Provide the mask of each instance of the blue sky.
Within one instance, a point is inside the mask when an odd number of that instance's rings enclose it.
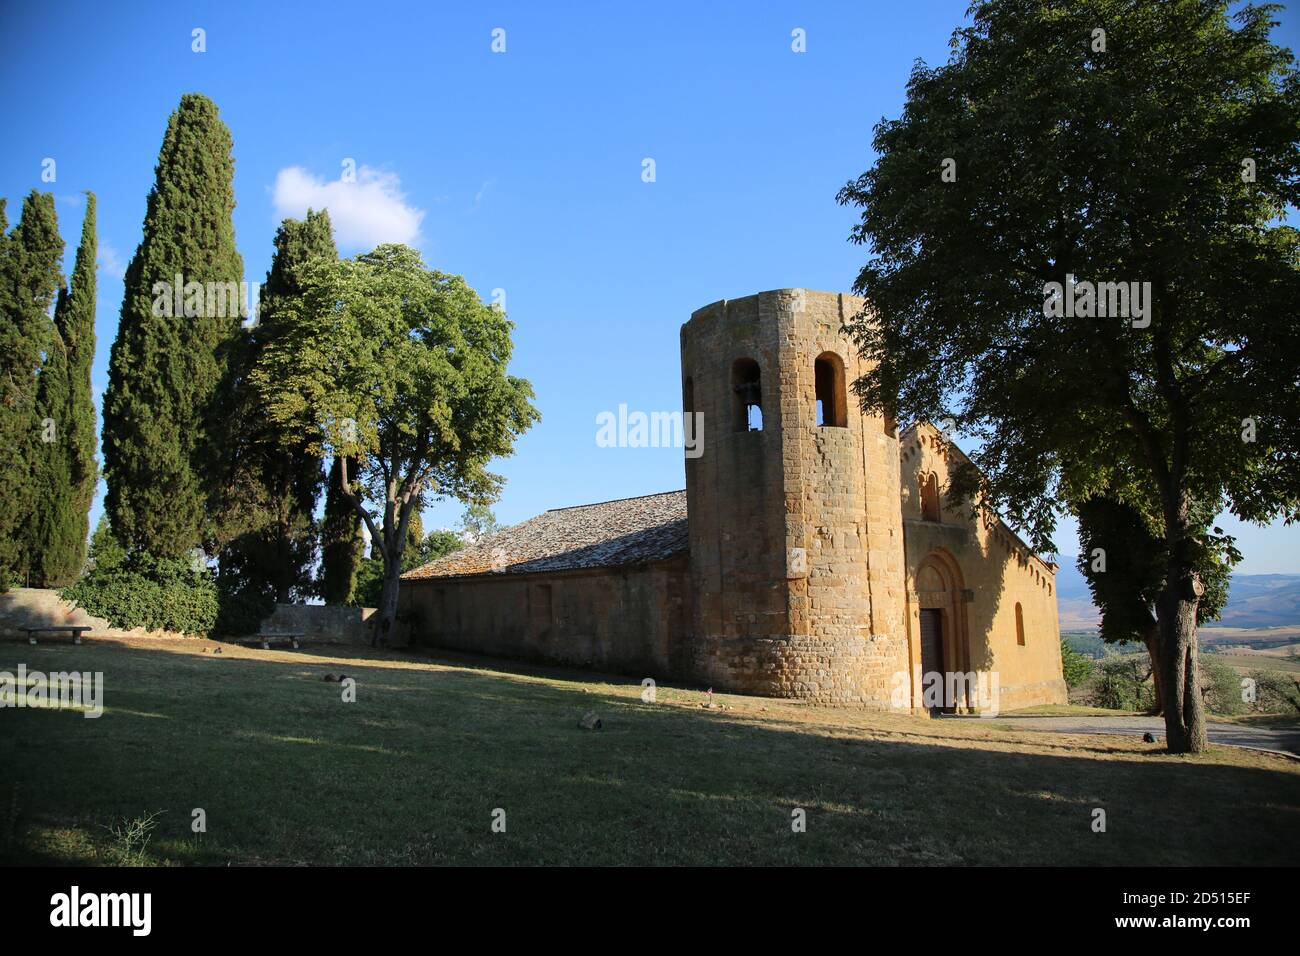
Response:
[[[200,91],[215,100],[234,138],[237,239],[249,282],[265,278],[277,221],[308,203],[330,205],[344,255],[365,250],[379,237],[414,244],[432,267],[464,275],[486,300],[499,288],[516,327],[514,372],[533,381],[543,418],[498,468],[509,479],[496,515],[512,523],[549,508],[684,487],[681,449],[598,448],[595,416],[624,404],[647,412],[680,407],[678,329],[694,309],[717,300],[785,286],[847,291],[866,253],[845,241],[855,214],[833,202],[838,187],[870,165],[872,124],[899,113],[911,63],[943,61],[952,29],[964,20],[966,0],[895,3],[630,4],[618,9],[594,4],[254,4],[228,1],[190,4],[41,3],[0,9],[0,103],[0,194],[9,198],[11,216],[32,187],[56,193],[70,271],[86,188],[98,195],[101,257],[95,386],[103,388],[122,295],[121,272],[136,247],[165,122],[183,92]],[[1243,573],[1300,572],[1300,528],[1254,528],[1227,521],[1245,554]],[[425,526],[452,525],[462,509],[455,502],[432,505]],[[1284,10],[1275,38],[1296,49],[1300,16]],[[357,186],[345,191],[335,184],[348,158],[359,167]],[[791,52],[791,31],[806,30],[807,53]],[[44,158],[58,162],[54,184],[40,182]],[[1067,555],[1077,547],[1068,525],[1056,541]],[[205,30],[207,52],[192,52],[194,28]],[[642,182],[645,158],[655,160],[656,182]],[[497,28],[505,30],[505,53],[490,49]]]

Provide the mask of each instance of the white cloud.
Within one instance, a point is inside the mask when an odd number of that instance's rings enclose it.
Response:
[[[325,180],[298,166],[287,167],[278,172],[273,189],[273,201],[278,218],[302,218],[309,209],[328,209],[340,248],[368,250],[382,243],[414,244],[419,238],[425,211],[407,204],[398,175],[363,165],[358,168],[355,181]]]
[[[98,245],[97,266],[104,274],[120,281],[124,278],[125,265],[115,248],[106,242],[100,241]]]

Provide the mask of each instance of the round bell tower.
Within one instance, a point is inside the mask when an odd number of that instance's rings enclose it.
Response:
[[[894,427],[879,416],[862,414],[848,392],[866,367],[841,327],[864,307],[861,299],[843,294],[787,289],[716,302],[695,312],[681,330],[684,410],[703,415],[702,454],[686,460],[693,621],[693,673],[700,681],[741,692],[902,709],[894,688],[910,672],[904,621],[904,558],[899,480],[899,449]]]

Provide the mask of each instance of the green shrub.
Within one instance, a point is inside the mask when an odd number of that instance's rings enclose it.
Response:
[[[1068,688],[1072,690],[1088,682],[1094,675],[1096,671],[1096,665],[1091,658],[1074,650],[1064,637],[1061,641],[1061,652],[1063,675]]]
[[[1154,686],[1151,680],[1150,660],[1146,654],[1111,655],[1100,663],[1090,702],[1097,707],[1120,710],[1150,710],[1154,705]]]
[[[232,582],[218,575],[217,584],[218,614],[213,629],[215,633],[234,636],[255,634],[259,632],[262,621],[275,610],[275,595]]]
[[[1247,708],[1243,700],[1242,676],[1233,668],[1210,653],[1202,653],[1199,658],[1199,674],[1202,697],[1207,711],[1217,714],[1232,715],[1244,712]]]
[[[1255,711],[1265,713],[1275,713],[1296,714],[1300,713],[1300,681],[1290,674],[1281,671],[1253,670],[1248,675],[1255,683],[1256,698],[1252,706]]]
[[[205,634],[213,630],[218,616],[218,596],[213,575],[207,569],[197,570],[186,560],[159,558],[137,551],[118,562],[97,562],[77,584],[61,590],[60,595],[95,616],[103,618],[116,628],[127,629],[138,627],[192,634]]]
[[[353,603],[360,607],[377,607],[381,596],[383,584],[383,562],[381,558],[368,558],[360,561],[357,568],[356,580]]]

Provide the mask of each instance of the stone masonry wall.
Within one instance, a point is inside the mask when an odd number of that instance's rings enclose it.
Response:
[[[692,576],[696,590],[695,647],[698,678],[735,690],[888,708],[893,677],[908,666],[903,594],[903,543],[898,501],[897,443],[879,416],[863,416],[850,396],[844,427],[816,424],[816,358],[832,352],[843,369],[842,389],[865,370],[840,327],[862,306],[854,297],[803,290],[782,290],[714,304],[695,313],[682,331],[684,390],[707,417],[704,456],[687,464]],[[732,363],[739,358],[757,360],[762,371],[764,431],[738,434],[711,424],[728,418]],[[733,449],[745,441],[760,449],[762,460],[739,457]]]

